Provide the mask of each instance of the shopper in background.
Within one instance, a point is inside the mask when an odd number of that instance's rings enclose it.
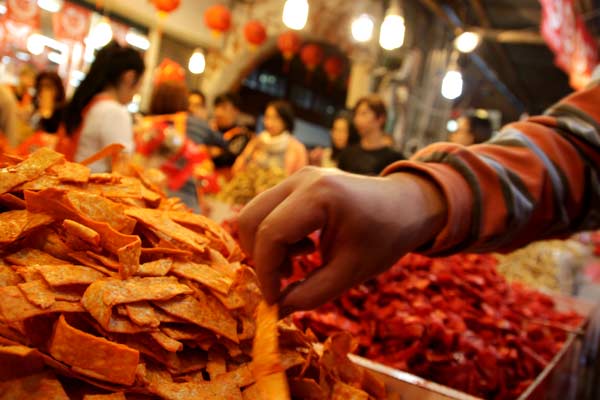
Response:
[[[252,165],[267,169],[271,167],[282,168],[289,176],[308,164],[308,157],[306,149],[302,143],[292,136],[295,123],[295,118],[293,110],[290,104],[284,101],[275,101],[268,104],[264,117],[265,131],[251,140],[242,153],[237,159],[233,167],[233,174],[240,172]]]
[[[115,42],[111,42],[99,51],[85,78],[76,90],[65,111],[65,136],[60,138],[57,149],[66,154],[67,158],[77,161],[82,161],[111,143],[119,143],[125,146],[125,151],[130,154],[133,150],[133,140],[132,119],[125,105],[129,103],[138,90],[145,67],[143,59],[139,52],[131,48],[122,46]],[[93,172],[103,172],[110,169],[108,161],[102,161],[89,165]]]
[[[458,121],[458,130],[449,136],[450,142],[465,145],[465,146],[483,143],[489,140],[492,135],[492,126],[490,120],[487,118],[482,118],[476,115],[467,115],[459,117]]]
[[[5,151],[15,147],[18,143],[18,108],[15,97],[10,87],[0,84],[0,150]]]
[[[359,143],[360,139],[352,120],[352,113],[344,110],[337,114],[334,120],[330,134],[330,138],[332,146],[328,148],[317,147],[310,152],[311,165],[314,165],[329,168],[333,168],[337,167],[340,155],[343,150],[349,146]]]
[[[270,303],[278,302],[283,315],[294,311],[313,308],[338,296],[344,291],[385,270],[407,252],[417,251],[430,255],[447,254],[464,251],[488,251],[518,248],[530,241],[600,228],[600,84],[596,84],[564,99],[541,116],[510,124],[491,142],[469,147],[450,143],[436,143],[420,151],[411,160],[394,163],[385,170],[384,177],[366,178],[329,169],[307,168],[257,197],[244,209],[239,218],[241,244],[247,255],[253,259],[265,298]],[[282,291],[280,280],[289,264],[288,257],[302,248],[309,249],[307,235],[322,229],[320,247],[324,265],[298,284]]]
[[[36,130],[40,130],[46,133],[55,134],[58,130],[61,123],[64,110],[66,97],[63,82],[59,75],[55,72],[46,71],[37,75],[35,86],[35,94],[33,102],[35,107],[34,113],[32,117],[32,125]]]
[[[213,154],[213,161],[218,168],[227,168],[232,166],[237,158],[242,152],[253,136],[253,128],[242,123],[240,119],[241,114],[240,109],[241,100],[238,94],[232,93],[226,93],[216,97],[214,104],[214,118],[212,122],[212,128],[220,132],[228,145],[225,150],[219,150]]]
[[[20,117],[25,120],[29,118],[33,109],[33,95],[34,85],[36,78],[36,71],[31,67],[26,65],[22,67],[19,73],[17,84],[13,88],[13,92],[16,99],[20,114]]]
[[[388,137],[383,130],[386,122],[387,114],[386,108],[382,99],[376,95],[370,95],[359,99],[354,109],[354,123],[360,136],[360,143],[351,146],[343,150],[339,157],[338,167],[343,170],[349,172],[366,175],[376,175],[381,173],[386,166],[395,161],[402,160],[403,156],[391,148]]]
[[[208,113],[205,95],[201,91],[197,90],[193,90],[189,92],[188,99],[189,106],[188,111],[197,118],[206,121],[208,120]]]

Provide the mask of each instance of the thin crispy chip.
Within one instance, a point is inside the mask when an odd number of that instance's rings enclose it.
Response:
[[[154,303],[160,308],[172,315],[210,330],[215,333],[238,343],[237,330],[237,322],[223,307],[213,296],[206,295],[201,292],[196,292],[195,297],[189,296],[184,296],[165,301],[155,301]]]
[[[91,268],[83,266],[68,264],[64,264],[62,265],[42,265],[31,267],[29,267],[39,272],[48,283],[52,286],[86,284],[90,284],[100,279],[105,277],[105,275]]]
[[[96,153],[87,158],[80,162],[81,164],[86,165],[94,164],[93,163],[110,157],[114,157],[120,154],[125,148],[122,144],[115,143],[107,146],[102,149]]]
[[[164,258],[158,260],[146,263],[140,265],[136,274],[136,275],[144,277],[159,277],[167,275],[172,268],[173,262],[170,258]]]
[[[193,253],[187,250],[183,250],[179,249],[164,247],[156,247],[154,248],[142,248],[142,256],[150,256],[148,257],[159,256],[166,257],[173,256],[183,258],[191,257]]]
[[[254,384],[250,386],[243,390],[242,395],[243,400],[265,400],[262,396],[261,392],[256,384]],[[302,397],[297,397],[300,398],[305,399]],[[321,400],[323,399],[318,399]]]
[[[160,203],[163,197],[162,195],[154,191],[147,188],[146,186],[142,185],[141,188],[141,194],[147,206],[153,208],[157,208]]]
[[[216,377],[215,380],[218,381],[230,381],[240,388],[245,387],[251,385],[255,383],[255,379],[252,372],[248,362],[240,366],[236,369]]]
[[[185,246],[192,251],[203,252],[206,248],[208,241],[205,237],[176,223],[169,218],[167,213],[163,211],[139,208],[131,208],[126,211],[126,215],[135,218],[143,224],[147,225],[153,232],[161,238],[169,242],[175,242]]]
[[[42,275],[39,272],[39,271],[32,267],[18,267],[17,266],[16,271],[18,274],[25,282],[29,282],[43,279]]]
[[[38,374],[31,375],[18,378],[0,381],[0,398],[4,400],[37,400],[41,399],[48,400],[69,400],[62,386],[53,373],[49,371],[45,371]]]
[[[48,286],[41,280],[36,280],[28,282],[17,285],[29,301],[34,305],[45,309],[51,307],[55,303],[56,299],[54,295]]]
[[[165,312],[159,308],[155,308],[155,311],[161,324],[166,323],[185,323],[187,322],[183,320]],[[173,337],[176,339],[178,338]]]
[[[289,382],[291,394],[296,398],[310,400],[323,400],[327,398],[327,394],[323,392],[323,390],[319,384],[313,379],[305,378],[291,378]]]
[[[253,344],[252,353],[253,360],[251,366],[253,374],[256,379],[256,385],[264,398],[290,399],[289,389],[287,385],[287,379],[282,367],[278,345],[278,332],[277,328],[278,314],[278,308],[276,305],[270,306],[264,301],[258,304],[256,322],[256,333]]]
[[[219,380],[214,382],[189,382],[183,383],[163,382],[160,384],[150,385],[149,390],[167,400],[195,400],[199,399],[208,400],[243,400],[240,389],[232,382]]]
[[[0,206],[4,207],[10,210],[21,210],[26,208],[25,201],[20,198],[10,193],[5,193],[0,196]]]
[[[331,400],[369,400],[369,395],[365,392],[352,386],[346,384],[340,381],[336,381],[333,387],[333,390],[331,396]]]
[[[56,359],[72,366],[73,370],[90,377],[118,384],[131,385],[135,382],[136,369],[139,361],[139,352],[124,345],[112,342],[106,339],[94,336],[74,328],[68,324],[62,315],[57,322],[49,344],[49,352]]]
[[[52,217],[46,214],[40,213],[33,213],[27,210],[14,210],[0,213],[0,245],[5,244],[10,244],[29,232],[34,229],[49,224],[53,221]]]
[[[86,251],[86,254],[90,257],[98,261],[104,265],[105,266],[114,270],[118,270],[120,265],[119,262],[109,257],[90,251]]]
[[[57,258],[43,251],[31,248],[24,248],[5,257],[5,260],[13,264],[18,265],[24,266],[45,265],[61,265],[66,263],[65,261]]]
[[[47,148],[41,148],[33,153],[25,160],[15,166],[0,169],[0,194],[6,193],[16,186],[33,179],[42,174],[46,169],[64,159],[64,156]]]
[[[141,302],[126,304],[125,307],[126,313],[133,322],[138,325],[143,326],[147,326],[155,328],[160,325],[160,321],[153,307],[146,301]]]
[[[151,332],[150,334],[153,339],[163,348],[168,351],[174,353],[183,350],[183,345],[180,341],[175,340],[161,332],[157,331],[158,332]]]
[[[81,213],[96,221],[107,223],[116,230],[125,234],[131,234],[135,226],[136,222],[133,218],[127,217],[124,213],[125,207],[98,195],[85,192],[73,191],[65,194],[70,203]]]
[[[224,355],[219,352],[210,351],[208,357],[208,362],[206,367],[206,371],[208,372],[211,381],[216,379],[216,377],[223,374],[227,372],[227,364]]]
[[[234,279],[236,278],[242,266],[238,263],[230,263],[220,252],[213,249],[209,248],[210,264],[214,269],[218,270],[223,273]]]
[[[100,237],[98,233],[92,229],[85,226],[73,220],[65,219],[63,222],[63,227],[68,234],[75,236],[84,241],[97,247],[100,243]]]
[[[56,301],[53,305],[45,310],[30,303],[17,286],[9,286],[0,289],[0,299],[3,299],[0,303],[0,319],[3,319],[7,322],[12,322],[21,321],[34,316],[50,313],[61,312],[84,312],[83,307],[78,303],[60,301]]]
[[[75,260],[81,264],[85,266],[93,269],[107,276],[113,277],[116,276],[116,272],[108,269],[100,265],[88,254],[90,252],[68,252],[69,257]]]
[[[179,294],[192,292],[189,287],[179,284],[175,278],[170,277],[168,278],[131,278],[126,281],[111,278],[94,282],[87,289],[82,299],[82,304],[100,325],[109,332],[123,332],[127,330],[139,331],[143,329],[134,325],[125,327],[127,321],[114,315],[111,319],[112,309],[113,305],[136,302],[144,300],[167,299],[171,298]]]
[[[17,186],[12,189],[13,192],[21,192],[27,190],[32,190],[36,191],[43,190],[50,188],[63,188],[67,185],[62,184],[58,177],[51,175],[43,175],[31,180]]]
[[[200,283],[216,291],[226,295],[229,291],[233,282],[232,279],[207,265],[188,262],[176,262],[173,264],[172,273],[180,277],[189,279]]]
[[[48,227],[43,227],[36,231],[36,234],[28,237],[28,244],[40,250],[41,250],[54,257],[65,260],[70,259],[68,254],[73,251],[67,246],[56,232]]]
[[[122,392],[117,392],[115,393],[107,394],[103,394],[89,395],[91,394],[84,395],[83,400],[127,400],[124,393]]]
[[[55,175],[61,182],[78,183],[87,183],[90,175],[90,169],[82,164],[69,162],[63,162],[65,163],[56,164],[49,168],[49,173]]]
[[[244,307],[246,303],[242,294],[238,291],[236,287],[233,287],[227,295],[222,295],[224,294],[215,291],[211,291],[221,302],[228,310],[235,310]]]
[[[98,183],[112,183],[112,184],[121,182],[121,176],[110,173],[92,173],[89,178],[89,182]]]
[[[195,325],[190,324],[186,324],[166,325],[161,325],[161,329],[164,333],[170,337],[175,340],[191,340],[196,341],[202,339],[209,338],[214,341],[216,341],[213,333],[206,330]]]
[[[294,350],[286,350],[281,352],[280,359],[281,365],[284,370],[287,370],[296,366],[305,364],[305,358],[298,352]]]
[[[118,249],[117,253],[119,260],[120,265],[119,272],[122,279],[126,279],[136,273],[139,267],[140,262],[141,250],[141,241],[138,236],[137,239],[126,245]]]
[[[0,287],[12,286],[22,282],[20,275],[12,268],[8,266],[4,265],[0,265]]]

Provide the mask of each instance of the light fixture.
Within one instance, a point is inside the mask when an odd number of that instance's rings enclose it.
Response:
[[[143,50],[148,50],[150,46],[150,43],[147,37],[140,34],[132,30],[130,30],[126,35],[125,39],[127,43],[133,46]]]
[[[189,71],[194,74],[200,74],[204,72],[206,65],[206,61],[203,52],[199,50],[195,50],[189,60],[188,67]]]
[[[394,50],[401,47],[404,43],[405,31],[406,30],[404,18],[401,13],[401,10],[397,2],[393,0],[386,13],[386,15],[380,29],[380,36],[379,40],[380,46],[386,50]]]
[[[359,42],[367,42],[371,40],[373,35],[374,26],[374,22],[373,18],[369,15],[364,13],[359,16],[352,22],[351,29],[352,35],[355,40]]]
[[[83,81],[85,78],[85,73],[79,70],[73,70],[71,74],[72,79],[74,79],[78,81]]]
[[[457,70],[453,69],[449,69],[443,79],[441,91],[443,97],[449,100],[454,100],[461,96],[463,87],[463,80],[461,72]]]
[[[284,6],[282,19],[284,24],[290,29],[299,30],[303,29],[306,24],[308,18],[309,10],[309,5],[307,0],[286,0]]]
[[[463,53],[470,53],[476,49],[480,42],[480,35],[474,32],[467,31],[462,33],[455,39],[454,44],[456,49]]]
[[[0,4],[0,14],[6,14],[7,10],[7,8],[5,4]]]
[[[45,46],[43,38],[43,36],[39,34],[33,34],[28,37],[27,41],[26,46],[28,52],[34,55],[39,55],[43,53]]]
[[[94,26],[87,39],[89,45],[97,49],[103,47],[109,43],[112,39],[113,34],[112,29],[110,23],[107,18],[103,18],[99,23]]]
[[[62,5],[62,1],[58,0],[38,0],[37,3],[40,8],[46,11],[53,13],[57,12],[61,9]]]
[[[24,62],[28,62],[31,58],[30,54],[23,52],[19,51],[15,53],[15,57],[20,60]]]
[[[447,121],[447,123],[446,127],[449,132],[456,132],[458,129],[458,123],[455,119],[451,119]]]
[[[63,55],[57,52],[50,52],[47,57],[50,61],[60,65],[61,64],[64,62],[64,58]]]

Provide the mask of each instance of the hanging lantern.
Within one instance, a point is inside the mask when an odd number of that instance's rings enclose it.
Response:
[[[174,11],[178,8],[180,4],[180,0],[151,0],[151,1],[155,7],[160,13],[164,13],[166,14],[170,13]]]
[[[286,60],[290,61],[299,50],[301,45],[301,40],[298,34],[292,31],[287,32],[283,33],[278,37],[277,45],[283,56]]]
[[[261,22],[257,21],[249,21],[244,27],[244,34],[246,41],[252,45],[257,47],[263,44],[267,38],[266,30],[264,26]]]
[[[166,57],[159,65],[156,70],[154,80],[154,84],[158,85],[159,83],[172,81],[181,82],[185,81],[185,71],[181,65],[174,61]]]
[[[318,65],[322,62],[324,54],[323,49],[319,45],[313,44],[308,44],[302,48],[300,56],[302,61],[309,71],[314,71]]]
[[[336,56],[331,56],[326,59],[324,65],[324,69],[330,81],[334,81],[338,79],[341,75],[343,71],[344,67],[344,62],[340,57]]]
[[[231,26],[231,12],[226,6],[219,4],[208,7],[205,12],[204,17],[205,24],[209,27],[214,34],[219,35],[229,30]]]

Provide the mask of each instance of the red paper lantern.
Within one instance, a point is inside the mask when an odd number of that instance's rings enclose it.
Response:
[[[279,49],[282,53],[285,59],[289,61],[293,58],[295,54],[299,51],[301,44],[301,40],[297,33],[289,31],[281,34],[278,38],[277,44]]]
[[[214,32],[219,33],[223,33],[229,30],[231,26],[231,12],[226,6],[219,4],[208,7],[205,12],[204,17],[205,24]]]
[[[308,44],[302,48],[300,56],[302,61],[308,70],[312,71],[322,62],[324,55],[323,49],[319,45],[313,44]]]
[[[180,0],[151,0],[155,7],[159,12],[167,13],[171,13],[172,12],[178,8],[180,4]]]
[[[184,82],[185,80],[185,71],[183,67],[176,62],[166,57],[160,64],[157,69],[155,73],[154,84],[157,85],[160,83],[169,81]]]
[[[263,44],[267,37],[266,29],[262,23],[258,21],[249,21],[244,28],[244,35],[246,40],[251,44],[255,46],[259,46]]]
[[[344,67],[344,62],[340,57],[336,56],[331,56],[326,59],[324,65],[324,69],[329,79],[333,81],[337,80],[341,75],[343,71]]]

